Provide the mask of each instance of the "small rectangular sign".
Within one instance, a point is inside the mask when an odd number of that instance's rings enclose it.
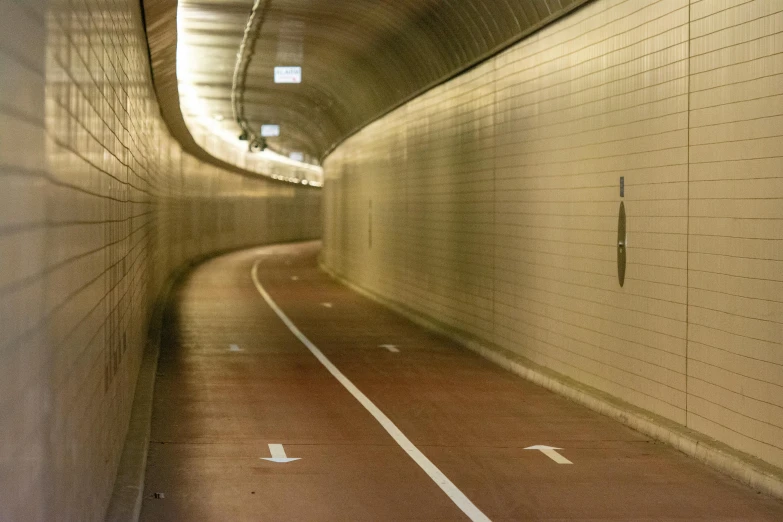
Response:
[[[295,161],[297,161],[301,162],[304,160],[304,156],[302,152],[292,152],[289,154],[289,158]]]
[[[290,66],[286,67],[274,67],[274,75],[275,83],[285,83],[296,84],[301,83],[302,75],[301,67],[297,66]]]
[[[266,124],[261,126],[261,137],[278,137],[280,134],[280,129],[279,125]]]
[[[622,177],[620,177],[620,197],[624,197],[624,176]]]

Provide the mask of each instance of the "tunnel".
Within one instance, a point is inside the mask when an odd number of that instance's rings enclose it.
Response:
[[[673,521],[783,521],[783,3],[779,0],[0,0],[0,521]]]

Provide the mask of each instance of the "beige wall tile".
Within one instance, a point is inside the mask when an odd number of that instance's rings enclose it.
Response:
[[[598,0],[549,26],[455,80],[439,86],[362,130],[339,147],[326,161],[324,263],[344,277],[449,326],[509,350],[633,404],[665,416],[783,468],[782,438],[783,354],[783,152],[783,4],[776,0]],[[617,285],[615,249],[620,175],[625,177],[629,250],[625,287]],[[367,242],[369,197],[373,200],[373,244]]]
[[[3,473],[0,491],[0,520],[102,520],[111,492],[128,422],[150,309],[166,277],[186,260],[212,251],[269,242],[318,237],[320,230],[320,191],[227,173],[183,154],[164,128],[150,81],[147,50],[137,2],[0,0],[0,243],[0,469]]]

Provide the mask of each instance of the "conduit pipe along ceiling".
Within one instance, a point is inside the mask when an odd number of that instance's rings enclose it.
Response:
[[[270,147],[285,156],[298,151],[316,162],[348,136],[402,103],[493,54],[589,0],[256,0],[179,0],[144,0],[155,83],[165,117],[176,136],[181,133],[181,113],[175,115],[167,104],[178,104],[175,39],[179,11],[179,43],[193,59],[187,61],[188,96],[197,100],[202,112],[213,118],[215,131],[224,136],[240,136],[232,105],[232,88],[237,57],[254,3],[262,16],[241,94],[243,119],[258,133],[262,124],[280,125],[280,136],[267,139]],[[275,66],[301,66],[301,84],[275,84],[274,71]]]

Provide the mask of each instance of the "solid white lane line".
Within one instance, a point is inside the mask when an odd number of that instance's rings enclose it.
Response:
[[[393,353],[399,353],[400,350],[395,346],[397,345],[389,344],[382,344],[378,346],[382,348],[383,348]]]
[[[229,351],[234,352],[239,352],[244,351],[236,344],[230,344],[229,347]]]
[[[321,303],[321,305],[326,308],[330,308],[330,310],[333,306],[333,304],[329,302],[328,302]]]
[[[463,493],[400,431],[398,427],[333,364],[295,325],[273,300],[260,283],[256,273],[260,261],[256,261],[251,270],[251,277],[258,291],[270,307],[288,328],[308,349],[318,360],[365,408],[391,436],[397,443],[442,490],[471,521],[490,522],[489,518]]]

